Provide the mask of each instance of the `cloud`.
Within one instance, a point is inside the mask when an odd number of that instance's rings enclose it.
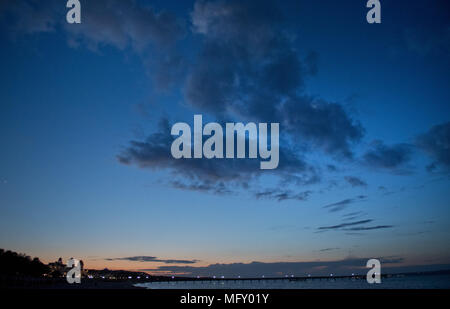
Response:
[[[229,194],[233,192],[223,183],[225,182],[220,181],[216,183],[198,182],[184,183],[180,181],[176,180],[178,181],[173,181],[170,183],[173,188],[190,191],[207,192],[221,195],[222,194]]]
[[[349,158],[353,157],[352,144],[359,142],[364,134],[364,130],[360,123],[352,119],[343,108],[340,104],[319,99],[314,97],[304,95],[286,100],[279,111],[281,122],[285,124],[286,129],[293,135],[310,142],[311,145],[324,151],[328,154],[339,155]]]
[[[141,271],[148,271],[154,273],[171,273],[189,276],[205,276],[246,277],[260,277],[263,275],[266,277],[280,277],[287,275],[306,276],[307,274],[316,275],[324,275],[329,276],[330,272],[336,275],[350,275],[351,273],[364,274],[367,272],[366,264],[369,258],[348,258],[343,260],[325,261],[287,262],[275,262],[267,263],[255,261],[248,263],[213,264],[206,266],[200,267],[190,266],[161,266],[157,268],[145,269],[141,269]],[[379,257],[380,260],[383,265],[400,265],[405,260],[400,257]]]
[[[378,225],[378,226],[360,227],[347,228],[343,230],[350,231],[365,231],[369,230],[384,229],[391,228],[395,226],[389,225]]]
[[[341,201],[325,205],[323,208],[328,208],[330,212],[334,212],[339,211],[344,209],[349,205],[356,202],[364,200],[368,197],[367,196],[361,195],[354,198],[350,198],[342,200]]]
[[[359,178],[358,177],[350,176],[346,176],[345,179],[352,187],[367,187],[367,183]]]
[[[129,46],[137,51],[142,51],[151,44],[155,44],[159,47],[168,46],[172,44],[184,34],[184,28],[181,22],[175,16],[164,11],[157,12],[148,6],[140,6],[136,0],[99,0],[82,2],[82,23],[74,25],[66,23],[65,16],[67,9],[61,1],[53,0],[43,2],[35,0],[27,0],[23,1],[5,1],[0,8],[0,12],[13,18],[10,27],[22,33],[33,33],[53,31],[60,25],[70,36],[71,45],[82,43],[95,50],[101,45],[111,45],[120,49],[124,49]]]
[[[323,252],[325,252],[337,250],[341,249],[338,247],[334,247],[336,248],[325,248],[318,251]]]
[[[268,199],[274,199],[280,202],[280,201],[289,200],[294,200],[303,201],[307,200],[312,191],[305,191],[298,193],[293,193],[293,192],[289,190],[273,189],[268,189],[266,190],[257,192],[254,194],[257,199],[267,198]]]
[[[311,53],[303,59],[299,55],[294,45],[293,40],[278,8],[273,2],[221,1],[207,2],[197,0],[192,15],[193,30],[203,39],[203,45],[193,68],[188,74],[184,89],[185,100],[193,107],[215,115],[220,118],[229,117],[237,117],[265,122],[279,122],[284,131],[290,134],[293,139],[317,148],[334,155],[352,156],[351,145],[362,138],[364,131],[361,125],[350,117],[340,104],[304,94],[302,89],[306,78],[316,71],[317,55]]]
[[[358,218],[363,216],[365,213],[362,211],[355,211],[357,212],[353,212],[345,214],[341,217],[343,217],[343,220],[354,220]]]
[[[156,257],[152,256],[130,256],[132,257],[111,258],[105,258],[105,260],[111,261],[115,261],[119,260],[126,261],[147,262],[158,262],[168,264],[193,264],[198,262],[198,260],[189,260],[169,259],[160,259]]]
[[[320,227],[317,229],[322,230],[340,229],[342,229],[341,228],[349,226],[359,225],[372,222],[374,220],[368,219],[367,220],[363,220],[354,222],[343,223],[338,225],[330,226],[326,226]]]
[[[400,168],[404,167],[406,163],[410,161],[412,152],[411,146],[407,144],[402,144],[386,145],[381,141],[377,140],[372,143],[372,148],[364,154],[363,159],[366,164],[371,167],[385,169],[393,171],[400,171]]]
[[[445,167],[446,170],[450,171],[450,122],[445,123],[433,126],[429,131],[421,135],[416,138],[416,145],[430,155],[433,160],[434,160],[429,167],[431,170],[437,166]]]
[[[183,35],[184,31],[182,23],[173,15],[164,11],[157,12],[150,7],[146,6],[141,6],[134,0],[99,0],[83,2],[83,10],[82,23],[76,26],[70,25],[66,25],[65,29],[72,35],[74,40],[83,42],[88,46],[96,48],[100,45],[108,44],[123,49],[129,46],[140,52],[152,44],[156,44],[159,48],[171,45]]]
[[[161,119],[158,130],[142,141],[132,141],[116,156],[121,164],[136,165],[142,168],[157,170],[168,170],[173,173],[173,178],[168,185],[179,189],[222,194],[233,192],[243,188],[247,190],[252,181],[264,175],[274,175],[281,181],[302,185],[317,182],[319,178],[316,170],[305,162],[286,144],[280,148],[280,164],[276,170],[260,170],[259,165],[259,159],[205,159],[201,160],[191,159],[174,159],[170,152],[171,144],[174,138],[170,133],[170,125],[168,119]],[[308,198],[309,192],[298,193],[294,194],[287,190],[283,192],[275,192],[263,194],[258,197],[271,197],[279,200],[294,199],[300,200]]]
[[[352,146],[362,138],[364,130],[360,123],[352,118],[340,104],[305,94],[303,88],[306,79],[317,71],[317,54],[311,52],[303,59],[299,54],[289,30],[276,3],[267,1],[196,1],[191,15],[192,31],[198,38],[199,45],[198,52],[193,58],[193,62],[186,66],[186,77],[183,83],[183,96],[189,107],[215,118],[220,122],[233,121],[279,122],[284,133],[280,151],[280,165],[276,170],[265,174],[277,175],[284,184],[308,185],[320,181],[319,168],[306,163],[305,150],[321,151],[334,156],[349,158],[353,156]],[[169,153],[171,138],[166,127],[167,137],[161,129],[143,141],[132,141],[118,157],[121,163],[138,165],[143,168],[171,170],[179,178],[170,184],[178,189],[218,193],[234,192],[237,187],[247,189],[251,182],[262,175],[256,165],[258,161],[245,159],[231,160],[214,159],[210,160],[173,160]],[[255,196],[259,198],[272,198],[279,201],[292,199],[303,200],[308,197],[307,189],[299,193],[297,189],[286,188],[277,192],[268,189],[258,190]]]

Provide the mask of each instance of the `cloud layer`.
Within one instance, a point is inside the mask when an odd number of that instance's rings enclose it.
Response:
[[[125,261],[146,262],[156,262],[168,264],[193,264],[199,261],[197,260],[190,260],[170,259],[162,259],[152,256],[130,256],[132,257],[111,258],[107,258],[104,260],[111,261]]]

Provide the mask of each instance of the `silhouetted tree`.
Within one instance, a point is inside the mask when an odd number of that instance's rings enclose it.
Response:
[[[0,274],[5,275],[17,275],[38,276],[42,276],[42,274],[49,272],[49,267],[41,262],[36,256],[33,260],[28,255],[18,253],[11,251],[5,251],[4,249],[0,249]]]

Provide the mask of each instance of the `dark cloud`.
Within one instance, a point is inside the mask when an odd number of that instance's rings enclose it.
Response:
[[[170,133],[170,125],[167,119],[162,119],[159,124],[159,129],[142,141],[131,141],[128,147],[124,148],[118,156],[119,162],[129,165],[133,164],[143,168],[158,170],[166,169],[172,172],[175,179],[168,184],[179,189],[223,194],[233,192],[241,188],[248,189],[251,182],[262,175],[275,175],[282,181],[295,184],[308,184],[318,181],[317,171],[306,163],[291,149],[285,146],[280,148],[280,163],[277,169],[271,170],[261,170],[259,166],[260,159],[174,159],[170,152],[171,144],[174,138]],[[306,192],[293,194],[288,190],[277,192],[267,193],[265,197],[281,200],[292,199],[306,199],[310,192]]]
[[[412,152],[411,146],[407,144],[402,144],[386,145],[381,141],[377,140],[372,143],[372,148],[364,154],[363,159],[366,164],[371,167],[385,169],[393,171],[400,171],[411,158]]]
[[[354,198],[350,198],[342,200],[341,201],[325,205],[325,206],[322,207],[325,208],[329,209],[330,212],[334,212],[339,211],[344,209],[349,205],[359,201],[365,200],[367,197],[368,196],[361,195]]]
[[[186,266],[161,266],[157,268],[149,269],[142,269],[142,271],[148,271],[154,273],[162,272],[163,273],[174,273],[189,276],[205,276],[246,277],[260,277],[263,275],[266,277],[280,277],[287,275],[306,276],[307,274],[316,275],[324,275],[329,276],[331,272],[335,275],[348,275],[352,273],[363,274],[367,273],[366,263],[370,258],[348,258],[348,259],[329,261],[291,262],[278,262],[268,263],[260,262],[242,263],[220,264],[212,264],[204,267]],[[380,257],[379,259],[383,265],[400,265],[405,260],[400,257]]]
[[[308,96],[298,96],[288,100],[283,104],[283,108],[279,110],[281,122],[285,124],[286,129],[294,136],[298,136],[308,141],[314,146],[319,148],[330,154],[337,154],[349,158],[353,156],[351,149],[352,143],[358,142],[362,138],[364,131],[361,125],[357,122],[353,121],[340,104],[326,101]]]
[[[211,2],[197,1],[192,14],[193,28],[203,40],[203,46],[193,69],[188,75],[184,90],[186,101],[192,106],[220,117],[230,116],[267,122],[279,122],[283,130],[297,140],[301,140],[328,153],[352,157],[351,144],[360,140],[364,131],[361,125],[352,119],[339,104],[302,94],[305,79],[316,71],[317,55],[312,52],[303,60],[295,49],[292,39],[287,33],[288,28],[283,22],[282,15],[274,3],[265,1],[254,2],[248,1],[217,1]]]
[[[366,220],[362,220],[360,221],[343,223],[338,225],[328,226],[319,227],[318,229],[321,230],[325,230],[340,229],[349,226],[359,225],[372,222],[374,220],[368,219]]]
[[[362,138],[364,131],[361,125],[352,119],[340,104],[303,94],[303,86],[306,78],[317,71],[317,55],[313,52],[302,58],[294,47],[293,40],[275,3],[267,1],[197,1],[191,15],[193,32],[199,37],[200,47],[197,56],[188,70],[183,90],[185,100],[191,107],[214,116],[221,122],[228,119],[244,121],[280,122],[280,129],[284,132],[280,152],[280,164],[276,170],[269,173],[279,176],[283,184],[305,185],[320,182],[318,169],[306,163],[302,155],[307,147],[314,147],[329,154],[352,158],[351,146]],[[258,161],[245,159],[229,160],[173,160],[169,153],[171,139],[166,127],[167,137],[162,130],[153,134],[144,141],[131,141],[129,146],[119,155],[120,162],[147,168],[168,169],[177,173],[179,179],[171,183],[176,188],[206,192],[227,193],[233,190],[232,186],[245,187],[262,174],[257,165]],[[277,192],[265,188],[254,195],[259,198],[272,198],[279,201],[291,199],[304,200],[310,194],[286,188]]]
[[[358,177],[350,176],[346,176],[345,179],[352,187],[367,187],[367,183],[359,178]]]
[[[431,156],[434,161],[430,164],[430,169],[434,169],[438,166],[442,167],[449,171],[450,171],[450,122],[442,124],[433,126],[429,131],[417,137],[416,142],[417,146],[422,149]]]
[[[169,259],[160,259],[156,257],[152,256],[130,256],[132,257],[111,258],[106,258],[104,259],[109,261],[122,260],[126,261],[147,262],[158,262],[168,264],[193,264],[198,262],[198,260],[189,260]]]

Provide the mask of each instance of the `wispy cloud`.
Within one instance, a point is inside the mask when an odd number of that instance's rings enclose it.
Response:
[[[368,197],[364,195],[361,195],[354,198],[350,198],[342,200],[341,201],[325,205],[323,208],[329,209],[330,212],[334,212],[339,211],[344,209],[349,205],[359,201],[365,200]]]
[[[392,228],[395,226],[391,225],[377,225],[377,226],[359,227],[347,228],[343,230],[350,231],[366,231],[370,230],[385,229]]]
[[[374,220],[370,219],[366,219],[368,220],[364,220],[353,222],[343,223],[338,225],[328,226],[319,227],[318,229],[320,230],[324,230],[339,229],[349,226],[359,225],[372,222]]]
[[[341,249],[338,247],[333,247],[335,248],[325,248],[318,251],[321,252],[325,252],[337,250]]]
[[[257,199],[267,198],[268,199],[274,199],[280,202],[280,201],[289,200],[294,200],[303,201],[307,200],[312,191],[304,191],[299,193],[295,193],[289,190],[273,189],[268,189],[263,191],[259,191],[254,194]]]
[[[173,259],[162,259],[152,256],[132,256],[130,257],[110,258],[105,258],[105,260],[112,261],[116,261],[120,260],[125,261],[146,262],[158,262],[168,264],[191,264],[196,263],[199,261],[197,260],[193,260]]]

